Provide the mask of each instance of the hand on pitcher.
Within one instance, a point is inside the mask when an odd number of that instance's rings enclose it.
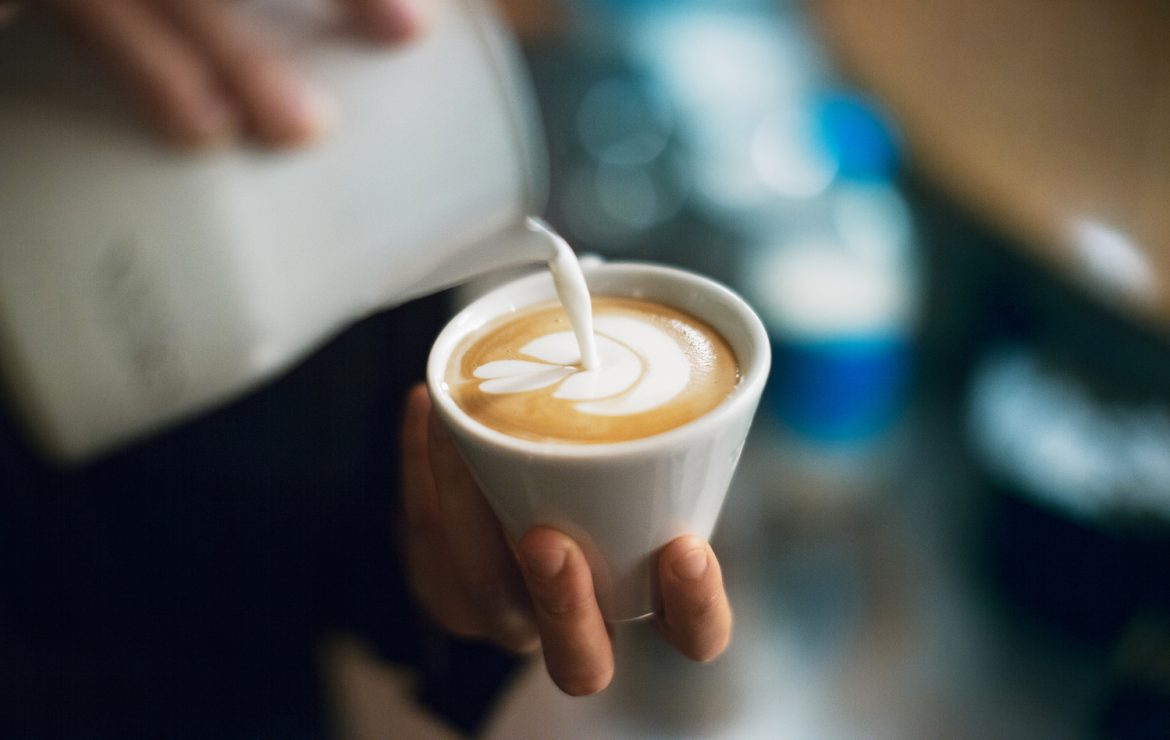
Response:
[[[39,0],[67,24],[117,74],[167,136],[180,145],[199,147],[217,144],[243,132],[270,146],[297,146],[318,137],[329,124],[329,106],[264,39],[261,31],[229,0]],[[337,0],[366,35],[379,42],[405,41],[421,32],[423,17],[421,5],[428,0]]]
[[[546,527],[533,528],[515,543],[509,541],[462,460],[442,422],[433,415],[427,390],[421,384],[410,391],[403,429],[403,458],[407,561],[412,585],[422,604],[443,627],[462,636],[490,639],[511,650],[524,651],[541,646],[550,677],[569,695],[590,695],[607,687],[613,675],[613,653],[609,635],[594,595],[591,573],[581,548],[565,534]],[[683,536],[669,543],[660,553],[658,565],[663,604],[658,624],[665,638],[683,654],[696,661],[710,660],[722,653],[730,639],[732,620],[718,561],[708,544],[697,537]]]

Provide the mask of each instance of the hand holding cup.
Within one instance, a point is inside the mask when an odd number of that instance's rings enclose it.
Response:
[[[416,391],[408,420],[409,509],[416,557],[428,540],[433,560],[413,563],[416,590],[444,624],[468,634],[487,634],[515,648],[531,645],[531,623],[540,631],[551,676],[569,693],[590,693],[608,684],[613,660],[604,624],[655,616],[668,638],[685,653],[700,660],[718,655],[727,643],[731,621],[718,563],[706,543],[714,527],[768,373],[770,354],[763,325],[741,298],[713,281],[682,271],[651,265],[609,263],[591,267],[586,276],[593,294],[598,338],[614,345],[609,361],[603,348],[602,372],[620,363],[621,348],[643,365],[627,386],[570,363],[557,368],[562,333],[548,329],[543,310],[555,295],[548,274],[523,278],[482,297],[450,321],[433,346],[427,372],[429,398]],[[674,375],[652,365],[673,332],[683,345],[693,342],[733,356],[732,377],[711,404],[708,394],[691,392],[719,378],[727,364],[706,358],[692,366],[678,393],[662,394]],[[533,436],[507,425],[539,417],[569,431],[564,437],[550,429]],[[484,393],[522,397],[520,414],[506,413],[510,403],[484,398]],[[616,436],[677,411],[675,421],[627,436]],[[580,441],[572,430],[602,430],[600,440]],[[425,451],[430,464],[430,480],[418,464]],[[609,396],[589,398],[593,387],[604,387]],[[429,399],[431,416],[420,421]],[[599,295],[608,306],[597,314]]]
[[[410,393],[403,431],[407,559],[412,585],[423,606],[441,626],[461,636],[488,639],[517,652],[541,647],[551,678],[569,695],[588,695],[604,689],[612,677],[614,667],[611,640],[595,596],[591,570],[579,544],[563,533],[550,527],[534,526],[517,543],[509,540],[460,456],[445,425],[432,413],[429,395],[421,385]],[[663,605],[656,619],[662,635],[683,654],[696,661],[709,661],[721,654],[731,638],[732,614],[724,589],[719,563],[707,542],[695,536],[682,536],[664,546],[656,559]]]

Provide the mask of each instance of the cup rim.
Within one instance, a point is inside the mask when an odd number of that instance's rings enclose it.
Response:
[[[584,459],[599,457],[612,458],[640,455],[709,435],[726,417],[754,409],[769,373],[771,358],[770,341],[761,319],[739,294],[714,279],[678,268],[646,262],[622,261],[583,265],[586,281],[599,271],[646,275],[702,291],[720,300],[742,318],[755,351],[750,366],[740,365],[740,382],[719,405],[693,420],[654,435],[616,442],[584,443],[527,440],[511,436],[487,426],[460,408],[449,393],[444,392],[446,367],[452,353],[464,337],[506,313],[499,311],[479,320],[484,305],[498,301],[501,295],[519,290],[525,293],[538,283],[551,280],[545,271],[512,280],[480,297],[453,316],[436,337],[428,357],[426,380],[433,404],[447,424],[456,425],[479,442],[507,449],[522,455]],[[513,311],[528,307],[539,301],[524,300],[510,304]]]

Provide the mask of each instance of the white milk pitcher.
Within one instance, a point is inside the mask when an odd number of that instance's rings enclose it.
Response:
[[[339,112],[337,124],[320,144],[293,153],[270,153],[244,144],[208,154],[177,154],[158,141],[105,79],[63,39],[29,19],[0,33],[0,374],[11,406],[49,456],[79,461],[240,395],[296,362],[339,330],[369,313],[445,287],[497,266],[530,260],[533,248],[523,218],[544,205],[543,151],[528,88],[509,36],[478,0],[435,1],[429,30],[420,41],[392,50],[371,48],[325,21],[325,5],[272,3],[283,11],[281,37],[302,73],[330,95]]]

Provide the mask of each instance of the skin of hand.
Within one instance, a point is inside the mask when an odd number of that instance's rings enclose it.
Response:
[[[119,77],[168,139],[181,146],[201,149],[223,143],[243,134],[271,147],[296,147],[318,138],[328,127],[331,115],[325,98],[308,86],[231,0],[38,0],[64,23]],[[411,39],[423,31],[425,0],[336,0],[368,38],[379,43],[395,43]]]
[[[491,640],[513,651],[530,651],[540,645],[550,677],[567,694],[577,696],[594,694],[609,685],[615,668],[611,640],[595,598],[590,570],[580,547],[565,534],[547,527],[534,527],[517,542],[509,541],[461,458],[442,422],[434,415],[425,385],[410,390],[403,426],[403,461],[406,559],[411,583],[422,605],[441,626],[459,635]],[[663,608],[656,617],[659,631],[679,652],[696,661],[710,661],[722,653],[731,639],[732,614],[724,588],[720,566],[708,543],[695,536],[682,536],[667,544],[658,555],[658,569]]]

